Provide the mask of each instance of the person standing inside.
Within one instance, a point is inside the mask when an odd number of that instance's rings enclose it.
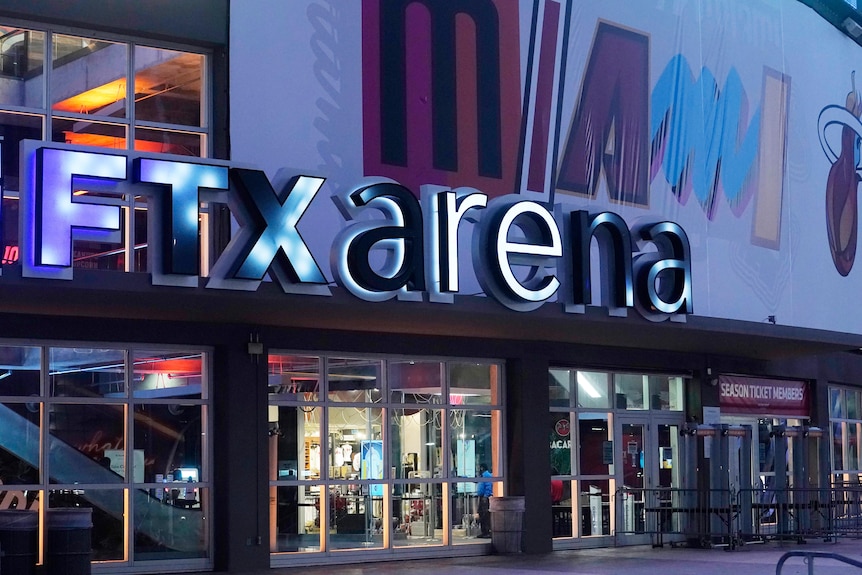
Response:
[[[479,538],[490,538],[491,534],[490,525],[490,521],[489,500],[493,492],[493,488],[492,483],[487,479],[478,482],[477,493],[479,499],[478,503],[479,507],[478,510],[480,522],[480,531]],[[484,478],[489,478],[492,476],[485,463],[480,464],[480,477]]]

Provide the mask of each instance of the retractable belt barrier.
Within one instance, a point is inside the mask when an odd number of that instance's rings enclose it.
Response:
[[[808,539],[862,538],[862,484],[855,483],[821,488],[712,489],[708,490],[663,488],[646,489],[620,488],[615,492],[616,526],[615,535],[650,535],[654,546],[685,544],[692,546],[736,548],[749,543],[758,543],[773,540],[793,540],[801,542]]]

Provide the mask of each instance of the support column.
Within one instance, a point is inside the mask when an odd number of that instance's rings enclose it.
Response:
[[[550,456],[548,426],[549,416],[548,363],[547,358],[524,357],[507,360],[506,383],[506,416],[508,476],[507,495],[525,495],[524,530],[522,537],[522,550],[526,553],[544,553],[552,551],[552,514],[550,490]]]
[[[251,355],[248,348],[248,332],[231,339],[229,345],[218,346],[214,353],[212,430],[213,428],[213,453],[212,472],[214,483],[214,506],[211,525],[214,530],[214,565],[216,570],[232,573],[269,569],[268,512],[269,508],[267,422],[267,362],[265,354]]]

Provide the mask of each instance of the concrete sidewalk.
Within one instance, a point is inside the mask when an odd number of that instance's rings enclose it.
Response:
[[[753,544],[731,551],[720,549],[704,549],[639,546],[570,551],[558,551],[545,555],[499,555],[437,559],[405,560],[334,566],[278,568],[259,572],[254,575],[319,575],[335,573],[339,575],[480,575],[484,574],[505,575],[527,573],[542,573],[593,575],[768,575],[776,573],[776,564],[786,552],[813,552],[836,553],[862,562],[862,540],[842,540],[836,543],[810,542],[806,544],[786,543]],[[862,570],[849,565],[822,558],[815,558],[813,572],[819,575],[843,575],[862,574]],[[792,557],[784,565],[780,575],[809,575],[808,566],[801,557]]]

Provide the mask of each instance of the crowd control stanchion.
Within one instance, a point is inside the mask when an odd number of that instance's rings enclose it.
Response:
[[[91,575],[91,552],[92,508],[84,508],[58,508],[46,510],[46,526],[47,536],[45,552],[45,575]]]
[[[37,532],[38,524],[38,512],[19,509],[12,509],[10,510],[0,510],[0,574],[31,575],[35,573],[36,567],[38,540]]]
[[[506,554],[521,553],[521,538],[523,526],[523,517],[525,506],[525,500],[523,496],[508,496],[506,497],[491,497],[489,503],[489,509],[491,517],[491,531],[492,545],[497,553]]]

